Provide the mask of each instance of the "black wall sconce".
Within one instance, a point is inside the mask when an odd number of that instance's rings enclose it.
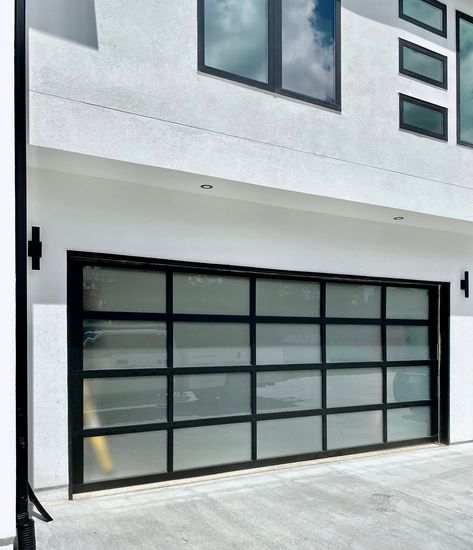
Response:
[[[464,275],[464,279],[462,281],[461,279],[460,287],[465,293],[465,298],[469,298],[470,293],[469,290],[469,273],[467,270]]]
[[[32,258],[32,270],[40,270],[40,262],[42,255],[42,243],[40,239],[40,228],[33,225],[32,230],[32,240],[28,242],[28,256]]]

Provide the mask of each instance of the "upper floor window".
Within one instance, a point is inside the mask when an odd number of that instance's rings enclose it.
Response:
[[[446,5],[436,0],[399,0],[399,17],[425,29],[445,37],[447,36],[447,10]]]
[[[199,69],[205,72],[338,110],[341,104],[340,81],[340,0],[198,0],[199,38]]]
[[[464,145],[473,146],[473,17],[457,12],[457,49],[458,61],[457,65],[458,77],[458,84],[457,88],[458,98],[458,108],[457,112],[458,120],[458,143]]]

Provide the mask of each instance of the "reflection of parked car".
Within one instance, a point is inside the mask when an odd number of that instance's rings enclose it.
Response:
[[[428,399],[430,398],[429,394],[430,390],[429,385],[429,367],[417,367],[413,368],[403,367],[398,369],[394,377],[393,384],[393,392],[394,400],[399,402],[406,401],[418,401]]]

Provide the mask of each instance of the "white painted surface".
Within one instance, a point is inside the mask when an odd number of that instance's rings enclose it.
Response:
[[[14,130],[14,2],[1,2],[0,7],[0,172],[1,197],[0,204],[0,259],[0,401],[0,440],[1,444],[0,461],[0,539],[15,535],[15,366],[15,218]]]
[[[72,7],[83,0],[30,0],[32,13],[50,9],[50,19],[57,23],[46,28],[34,18],[30,36],[31,142],[36,145],[146,165],[163,167],[281,189],[473,221],[473,150],[456,145],[455,9],[473,14],[472,0],[448,0],[448,40],[398,18],[398,0],[342,0],[342,86],[343,110],[341,114],[244,86],[197,72],[196,1],[141,0],[138,10],[134,3],[111,0],[86,1],[89,8],[81,12],[81,24],[88,25],[87,38],[74,36],[68,25],[68,18],[78,16]],[[450,139],[449,144],[399,131],[398,102],[399,91],[450,108]],[[398,74],[398,37],[410,40],[449,56],[449,91],[444,91]]]
[[[471,236],[374,222],[214,197],[209,193],[188,193],[32,169],[30,175],[30,224],[41,226],[44,243],[44,255],[41,272],[30,272],[30,297],[32,312],[32,348],[34,352],[34,483],[37,488],[67,483],[67,376],[65,318],[66,296],[66,250],[77,250],[281,269],[443,281],[452,282],[451,305],[452,309],[451,422],[453,441],[473,440],[473,406],[471,398],[473,383],[472,356],[473,300],[466,300],[459,289],[460,276],[473,256],[473,240]],[[270,203],[272,192],[265,190]]]

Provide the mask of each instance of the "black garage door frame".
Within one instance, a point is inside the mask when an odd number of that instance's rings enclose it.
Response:
[[[69,496],[78,493],[212,474],[222,472],[350,454],[429,443],[449,444],[449,325],[450,283],[440,282],[302,272],[165,260],[95,253],[69,251],[67,256],[68,266],[68,367],[69,437]],[[251,377],[251,414],[231,417],[173,421],[173,399],[167,399],[167,421],[153,424],[83,429],[83,379],[100,377],[167,375],[167,395],[173,395],[173,375],[178,373],[172,368],[173,346],[173,322],[202,320],[199,315],[172,314],[172,279],[175,272],[197,272],[201,274],[240,275],[250,278],[250,314],[242,320],[250,323],[251,366],[241,367],[202,367],[179,368],[178,374],[235,373],[249,373]],[[256,366],[256,281],[257,277],[319,282],[321,290],[321,316],[308,321],[321,325],[321,339],[322,361],[312,368],[322,373],[322,408],[315,410],[266,413],[256,413],[256,373],[264,371],[284,371],[308,369],[308,365],[294,365]],[[168,368],[100,371],[84,371],[82,367],[82,328],[84,319],[129,320],[149,320],[166,322]],[[363,283],[381,286],[382,309],[380,320],[349,319],[349,324],[378,324],[381,328],[383,357],[380,363],[327,363],[325,355],[325,326],[332,324],[347,324],[347,319],[325,318],[325,286],[327,282]],[[82,297],[82,274],[84,266],[127,268],[154,270],[166,273],[166,314],[137,314],[110,312],[84,312]],[[84,483],[83,473],[84,469],[83,441],[85,437],[154,431],[167,430],[167,473],[156,474]],[[173,430],[179,428],[240,423],[251,423],[251,461],[178,471],[173,471]],[[386,361],[386,326],[397,325],[429,325],[430,347],[430,361],[408,361],[411,366],[429,365],[431,369],[431,400],[415,402],[387,403],[387,367],[406,366],[406,361]],[[257,459],[257,421],[289,418],[321,415],[323,451],[281,458]],[[326,408],[326,373],[329,368],[382,367],[383,381],[383,404],[377,405]],[[327,414],[372,411],[383,411],[383,443],[327,451]],[[407,441],[387,442],[387,411],[390,409],[431,405],[431,436]],[[430,319],[426,321],[393,320],[386,318],[386,290],[388,286],[424,288],[429,290]],[[226,322],[237,320],[230,316],[206,315],[207,320]],[[284,322],[287,318],[265,318],[265,322]]]

